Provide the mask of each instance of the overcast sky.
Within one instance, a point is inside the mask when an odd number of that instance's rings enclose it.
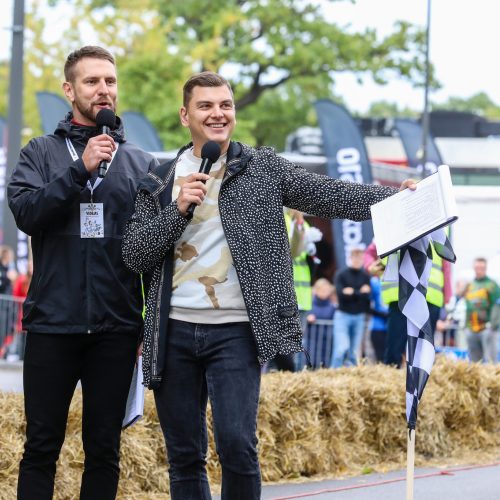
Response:
[[[499,17],[497,13],[498,0],[433,0],[431,15],[431,41],[430,58],[436,69],[436,78],[444,85],[442,89],[432,94],[431,98],[436,102],[443,102],[450,96],[469,97],[481,91],[485,92],[500,106],[500,71],[498,64],[500,45]],[[343,25],[351,25],[352,29],[376,28],[380,35],[388,34],[396,20],[406,20],[424,27],[426,22],[427,0],[357,0],[355,4],[345,1],[332,2],[327,0],[317,0],[324,4],[326,17]],[[354,77],[348,74],[337,77],[337,92],[344,97],[348,108],[352,111],[366,111],[371,102],[384,99],[416,109],[423,107],[423,89],[411,89],[411,84],[396,80],[385,86],[379,86],[372,83],[368,77],[364,79],[363,85],[359,85]],[[12,23],[13,0],[0,0],[3,14],[0,23],[0,57],[6,58],[11,44],[10,33],[6,29]],[[49,9],[51,33],[56,34],[62,32],[69,8],[66,2],[62,2],[57,10]]]
[[[500,3],[496,0],[432,0],[431,8],[430,58],[435,68],[437,78],[443,87],[431,96],[437,102],[443,102],[451,96],[469,97],[481,91],[485,92],[500,106],[500,71],[498,65],[500,46],[500,34],[498,10]],[[354,6],[348,2],[325,2],[329,17],[341,23],[352,24],[353,28],[361,29],[374,26],[381,35],[389,33],[394,22],[401,19],[425,27],[427,12],[427,0],[357,0]],[[352,76],[346,75],[338,80],[340,93],[344,95],[349,108],[364,111],[373,100],[385,99],[415,108],[423,105],[423,89],[412,90],[410,85],[402,82],[395,81],[384,87],[377,86],[366,80],[363,86],[358,85]]]

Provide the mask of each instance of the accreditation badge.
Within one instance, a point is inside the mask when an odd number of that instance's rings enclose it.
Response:
[[[80,203],[80,210],[81,232],[81,238],[104,238],[104,226],[103,207],[103,203]]]

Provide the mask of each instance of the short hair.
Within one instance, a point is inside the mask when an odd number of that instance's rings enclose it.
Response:
[[[0,245],[0,258],[3,259],[4,257],[11,256],[13,257],[14,256],[14,252],[12,248],[13,247],[11,247],[7,245]]]
[[[360,247],[353,247],[350,252],[350,256],[358,255],[360,254],[364,254],[364,249]]]
[[[485,264],[486,266],[487,262],[486,258],[482,257],[478,257],[474,259],[474,262],[480,262]]]
[[[64,66],[64,73],[66,81],[73,82],[75,78],[75,65],[81,60],[85,58],[91,58],[107,60],[115,66],[116,65],[115,60],[112,54],[104,48],[97,46],[85,46],[70,53],[68,56]]]
[[[191,99],[193,90],[196,86],[203,87],[216,87],[227,86],[231,93],[232,98],[233,96],[233,92],[230,83],[225,78],[218,74],[210,71],[205,71],[200,73],[199,73],[192,76],[187,80],[183,87],[183,106],[187,107]]]
[[[334,286],[331,281],[323,277],[317,279],[316,282],[315,282],[312,287],[314,292],[315,291],[320,287],[323,286],[326,286],[330,288],[333,294]]]

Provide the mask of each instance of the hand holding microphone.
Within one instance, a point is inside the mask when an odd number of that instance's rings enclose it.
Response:
[[[109,135],[111,130],[115,127],[116,116],[112,110],[108,109],[101,109],[96,116],[96,125],[102,130],[102,135],[90,138],[82,155],[82,159],[86,169],[90,173],[98,169],[98,176],[103,178],[106,173],[108,165],[112,158],[112,154],[116,147],[113,138]]]
[[[115,127],[116,121],[116,115],[111,109],[105,108],[99,111],[96,116],[96,123],[97,127],[101,128],[103,134],[110,135],[111,130]],[[103,178],[106,174],[108,166],[108,162],[102,160],[98,167],[98,177]]]
[[[197,205],[201,204],[203,198],[206,193],[206,187],[202,185],[208,180],[208,175],[213,164],[219,159],[221,151],[219,144],[213,141],[208,141],[202,146],[201,153],[202,160],[198,174],[193,174],[191,179],[183,187],[178,200],[179,210],[187,219],[192,219],[194,211]],[[188,206],[184,214],[182,205],[188,202]]]

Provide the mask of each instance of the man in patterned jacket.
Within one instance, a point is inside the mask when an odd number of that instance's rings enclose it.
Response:
[[[276,356],[302,351],[302,334],[294,287],[290,250],[282,206],[328,218],[369,219],[371,205],[393,194],[394,188],[350,183],[311,173],[277,156],[271,148],[254,148],[230,140],[236,122],[233,94],[229,83],[216,73],[204,72],[190,78],[185,85],[180,117],[182,125],[188,128],[193,142],[180,150],[176,158],[151,172],[139,188],[134,213],[124,234],[123,253],[126,264],[132,269],[149,275],[143,357],[145,381],[154,391],[157,408],[168,451],[171,496],[173,500],[211,498],[205,468],[207,437],[205,413],[208,396],[211,402],[217,449],[222,468],[222,499],[260,499],[261,483],[257,451],[256,424],[260,382],[260,365]],[[221,146],[221,155],[208,175],[199,172],[201,148],[210,139]],[[197,204],[193,219],[186,216],[191,203]],[[413,187],[413,181],[407,180],[402,185]]]

